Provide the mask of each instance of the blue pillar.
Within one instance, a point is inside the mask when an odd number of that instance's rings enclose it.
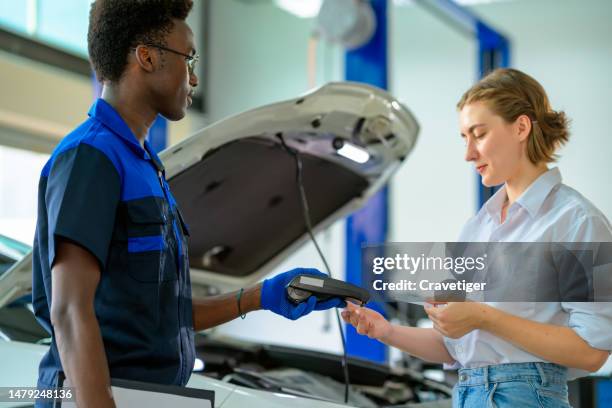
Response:
[[[478,77],[482,78],[495,69],[509,67],[510,63],[510,49],[509,42],[503,36],[481,21],[476,21],[476,34],[479,42],[478,53]],[[477,172],[476,176],[478,189],[478,198],[477,211],[500,187],[487,187],[482,184],[481,176]]]
[[[386,242],[388,227],[388,187],[386,187],[369,200],[366,206],[349,217],[346,223],[346,280],[357,285],[361,284],[361,246],[366,243],[373,244]],[[376,31],[369,43],[357,49],[346,52],[345,59],[345,80],[367,83],[383,89],[388,89],[387,20],[387,0],[371,0],[371,4],[376,16]],[[348,354],[377,362],[385,362],[387,358],[387,347],[381,343],[358,334],[353,327],[349,325],[346,332]],[[375,303],[368,306],[382,313],[382,307]]]

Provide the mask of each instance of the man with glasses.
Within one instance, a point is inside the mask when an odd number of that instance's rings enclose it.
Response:
[[[194,67],[198,60],[192,32],[185,20],[192,6],[191,0],[96,0],[91,7],[88,40],[89,56],[98,78],[103,84],[102,97],[91,106],[88,119],[62,140],[43,169],[39,185],[39,208],[33,258],[33,307],[38,320],[52,336],[52,345],[40,363],[38,384],[40,388],[53,388],[64,374],[75,390],[77,404],[82,407],[114,407],[109,385],[111,377],[164,384],[186,385],[194,365],[195,353],[193,333],[228,321],[253,310],[266,309],[291,319],[296,319],[312,311],[341,306],[340,298],[317,304],[314,297],[297,306],[289,302],[285,293],[286,284],[298,273],[321,274],[313,269],[298,269],[280,274],[257,285],[234,293],[192,300],[187,249],[188,229],[166,181],[163,165],[146,140],[149,129],[159,113],[171,121],[184,118],[198,80]],[[36,406],[51,405],[40,400]]]
[[[162,46],[158,44],[145,44],[148,46],[157,48],[161,50],[170,52],[180,56],[184,57],[187,64],[188,70],[190,75],[194,75],[196,65],[199,60],[199,54],[195,54],[195,50],[193,51],[194,55],[188,55],[178,51]]]

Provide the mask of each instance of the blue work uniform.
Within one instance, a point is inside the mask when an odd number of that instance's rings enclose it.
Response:
[[[99,262],[101,273],[94,301],[95,313],[101,332],[111,377],[174,385],[186,385],[195,362],[191,292],[187,247],[188,230],[166,182],[161,161],[146,142],[143,147],[117,112],[104,99],[98,99],[89,111],[90,118],[62,140],[43,169],[39,183],[37,224],[33,254],[33,307],[37,319],[52,337],[51,347],[40,362],[38,387],[51,387],[56,384],[58,372],[62,370],[56,339],[50,319],[51,297],[51,272],[59,238],[74,243],[90,252]],[[74,270],[74,274],[86,272]]]

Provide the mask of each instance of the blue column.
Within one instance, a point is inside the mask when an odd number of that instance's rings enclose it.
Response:
[[[478,77],[481,78],[485,76],[496,68],[504,68],[510,66],[510,46],[506,38],[484,23],[480,21],[476,21],[476,33],[479,45],[478,52]],[[497,187],[487,187],[482,184],[480,173],[476,175],[478,190],[478,198],[477,211],[499,188]]]
[[[596,392],[595,391],[596,399],[596,407],[599,408],[609,407],[612,406],[612,380],[608,379],[597,379],[595,384]]]
[[[386,187],[369,200],[366,206],[348,218],[346,224],[346,281],[359,285],[361,281],[361,245],[367,243],[382,243],[386,241],[388,228],[388,188]],[[370,0],[376,16],[376,31],[369,43],[357,49],[347,52],[345,58],[345,80],[367,83],[384,89],[388,89],[387,18],[387,0]],[[385,362],[387,358],[387,347],[379,342],[358,334],[350,324],[347,328],[347,354],[378,362]],[[368,305],[382,313],[382,307],[376,303]]]

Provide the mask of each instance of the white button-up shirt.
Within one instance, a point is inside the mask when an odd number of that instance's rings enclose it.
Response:
[[[558,168],[553,168],[540,176],[528,188],[508,209],[505,222],[501,223],[501,209],[507,198],[505,187],[501,189],[490,198],[475,216],[468,221],[460,234],[458,241],[463,242],[612,242],[612,228],[606,216],[577,191],[563,184]],[[604,350],[612,350],[612,303],[544,302],[524,302],[518,303],[502,302],[488,304],[511,314],[537,322],[568,326],[593,347]],[[452,365],[445,365],[446,368],[471,368],[497,364],[546,361],[485,331],[475,330],[458,339],[444,338],[445,345],[456,363]],[[570,369],[569,378],[586,375],[586,371]]]

